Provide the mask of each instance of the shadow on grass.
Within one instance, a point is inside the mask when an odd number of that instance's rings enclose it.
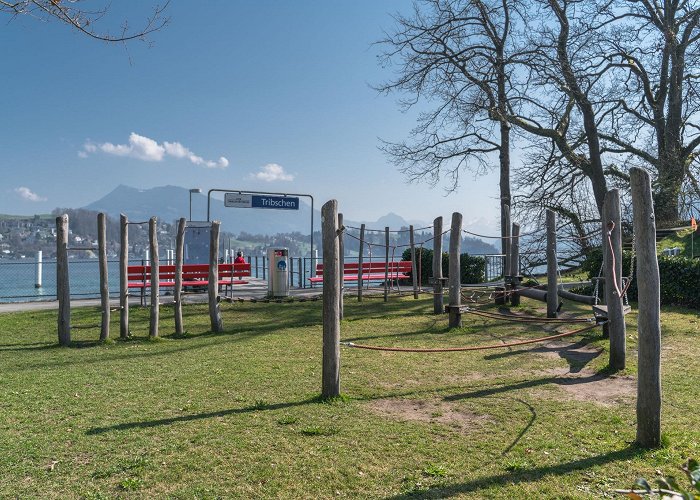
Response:
[[[502,452],[502,456],[504,456],[514,448],[517,443],[518,443],[531,427],[537,419],[537,413],[534,407],[530,404],[523,400],[519,398],[515,398],[515,400],[523,404],[530,411],[531,417],[526,425],[520,432],[516,437],[512,443]]]
[[[559,464],[525,469],[520,469],[516,471],[488,476],[464,482],[439,486],[389,497],[388,498],[397,500],[417,498],[446,498],[471,493],[478,492],[491,487],[540,481],[547,476],[559,476],[614,462],[628,460],[644,454],[644,450],[636,446],[632,445],[620,450]]]
[[[576,342],[571,344],[554,346],[540,345],[534,348],[510,350],[505,352],[490,354],[484,357],[485,360],[495,360],[525,353],[556,353],[562,358],[566,360],[572,373],[577,373],[591,361],[599,356],[604,351],[600,350],[596,350],[580,351],[597,339],[592,337],[583,337]]]
[[[317,403],[322,403],[325,401],[319,396],[299,401],[268,404],[258,404],[246,407],[229,409],[211,412],[183,415],[174,417],[152,420],[128,422],[105,427],[96,427],[86,431],[86,435],[98,435],[109,432],[148,428],[174,424],[173,423],[194,421],[232,415],[249,413],[259,411],[269,411]]]
[[[456,401],[466,399],[471,399],[485,397],[508,392],[550,384],[561,385],[577,385],[600,381],[608,378],[606,371],[592,374],[584,377],[561,377],[555,376],[523,381],[516,383],[502,385],[459,394],[450,395],[444,397],[444,401]]]

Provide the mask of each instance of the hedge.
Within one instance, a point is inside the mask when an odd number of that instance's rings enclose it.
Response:
[[[480,283],[484,281],[485,277],[485,258],[473,256],[465,253],[460,255],[461,283]],[[423,249],[421,252],[417,247],[416,252],[417,260],[420,255],[420,270],[422,282],[426,286],[429,282],[429,278],[432,277],[432,268],[433,250]],[[443,277],[449,277],[449,253],[443,253],[442,258]],[[407,261],[411,261],[411,253],[410,248],[404,251],[402,255],[402,260]]]
[[[661,305],[677,305],[700,308],[700,259],[692,259],[685,257],[677,257],[659,256],[658,260],[661,286]],[[588,274],[589,278],[597,277],[602,263],[602,253],[599,249],[590,253],[582,267]],[[640,277],[635,275],[628,291],[628,298],[637,302],[638,296],[637,283]],[[626,250],[623,254],[623,276],[627,276],[629,272],[632,253]],[[603,297],[603,286],[598,294]]]

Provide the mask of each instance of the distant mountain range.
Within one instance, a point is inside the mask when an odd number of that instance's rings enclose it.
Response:
[[[182,217],[189,218],[190,202],[190,193],[188,189],[175,186],[165,186],[142,190],[124,185],[120,185],[104,197],[82,208],[95,211],[102,211],[113,217],[118,218],[120,213],[126,214],[131,221],[146,220],[153,216],[170,223]],[[224,207],[222,199],[213,197],[222,193],[214,193],[211,199],[209,220],[219,220],[222,224],[222,230],[234,233],[246,232],[254,234],[270,234],[298,232],[309,235],[311,209],[308,199],[300,198],[300,207],[298,211],[234,208]],[[397,228],[413,223],[392,212],[375,221],[365,222],[368,228],[378,229],[386,227]],[[207,219],[207,195],[203,193],[192,193],[192,221],[203,221]],[[320,227],[320,207],[314,206],[314,228],[318,231]],[[346,220],[346,224],[358,226],[362,223]],[[424,223],[418,221],[419,226]]]
[[[173,222],[182,217],[189,218],[190,204],[190,193],[188,189],[175,186],[165,186],[148,189],[141,189],[120,185],[104,197],[82,208],[104,212],[113,217],[118,218],[120,213],[126,214],[130,221],[145,221],[154,215],[165,222]],[[244,232],[254,234],[273,235],[279,233],[299,232],[308,235],[310,230],[310,216],[311,208],[306,199],[301,198],[300,209],[296,211],[238,208],[224,208],[223,199],[212,197],[210,207],[210,220],[220,220],[222,225],[222,230],[237,234]],[[346,225],[359,227],[364,222],[368,229],[383,229],[388,226],[393,230],[413,224],[417,229],[432,224],[421,221],[410,221],[394,213],[389,213],[374,221],[359,221],[345,220]],[[207,219],[207,196],[203,193],[193,193],[191,197],[192,201],[192,221],[203,221]],[[464,224],[466,229],[481,234],[494,231],[487,228],[483,219]],[[320,206],[314,206],[314,227],[316,231],[320,230]],[[446,219],[443,223],[445,228],[449,228],[450,220]]]

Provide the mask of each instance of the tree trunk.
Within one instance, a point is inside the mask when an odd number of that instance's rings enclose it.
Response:
[[[120,214],[120,279],[120,338],[125,339],[129,337],[129,301],[128,278],[128,219],[126,215]]]
[[[547,242],[546,254],[547,258],[547,318],[556,318],[558,315],[558,294],[557,253],[556,230],[556,215],[554,211],[547,209],[546,214]]]
[[[208,286],[209,310],[211,329],[212,332],[219,333],[223,332],[223,323],[220,308],[220,299],[218,293],[218,279],[219,243],[220,221],[214,221],[211,223],[210,240],[210,250],[209,263]],[[269,273],[272,274],[272,268]]]
[[[340,275],[339,262],[339,251],[337,205],[337,200],[331,200],[322,206],[323,279],[323,319],[322,398],[328,398],[340,396],[340,318],[339,314],[340,292],[339,279]]]
[[[462,322],[461,313],[459,309],[461,305],[461,278],[460,259],[461,247],[462,225],[462,215],[456,211],[452,216],[450,239],[449,266],[449,328],[456,328],[462,327]]]
[[[150,315],[149,336],[152,338],[158,337],[159,331],[159,252],[157,236],[157,221],[156,217],[152,217],[149,221],[150,262]]]
[[[633,210],[633,217],[636,245],[638,286],[638,380],[636,413],[637,417],[637,425],[636,442],[643,447],[650,448],[659,446],[661,437],[661,392],[660,369],[661,334],[660,319],[660,281],[655,238],[656,228],[650,177],[648,172],[639,168],[630,169]]]
[[[409,225],[410,250],[412,266],[412,280],[414,299],[418,299],[418,271],[416,261],[415,239],[414,234],[414,225]]]
[[[344,316],[344,249],[343,226],[344,228],[343,219],[343,213],[338,213],[338,237],[339,269],[339,285],[340,289],[339,306],[339,319],[342,320]]]
[[[58,337],[59,345],[64,346],[70,345],[71,341],[71,315],[69,274],[68,263],[68,245],[69,223],[68,215],[63,215],[56,218],[57,239],[56,240],[57,248],[56,252],[57,266],[56,265],[57,275],[58,323]]]
[[[109,337],[110,315],[109,288],[108,281],[107,245],[106,236],[106,217],[104,213],[99,213],[97,217],[99,267],[100,289],[102,314],[101,315],[101,321],[100,340],[105,342]]]
[[[186,218],[180,218],[178,224],[176,239],[175,279],[174,300],[175,304],[175,331],[176,335],[180,336],[184,335],[184,330],[182,312],[182,273],[184,257],[184,239],[186,223]]]
[[[433,226],[434,230],[433,245],[432,275],[434,279],[434,286],[433,290],[434,296],[434,314],[438,315],[443,313],[443,289],[442,250],[442,233],[443,221],[442,217],[437,217],[434,221]]]
[[[520,306],[520,297],[517,291],[518,286],[520,283],[519,277],[520,271],[519,234],[520,236],[520,225],[516,223],[512,223],[511,229],[510,262],[512,276],[510,301],[512,306]]]
[[[363,270],[362,268],[364,260],[364,251],[365,229],[365,224],[363,223],[360,228],[359,250],[358,259],[358,302],[362,302],[363,286]]]
[[[602,234],[605,282],[605,294],[608,313],[608,322],[607,326],[610,342],[609,367],[613,370],[621,370],[625,368],[626,360],[626,338],[625,320],[623,310],[623,297],[617,292],[623,290],[622,275],[622,250],[620,200],[618,189],[612,189],[606,194],[602,219],[603,230]]]

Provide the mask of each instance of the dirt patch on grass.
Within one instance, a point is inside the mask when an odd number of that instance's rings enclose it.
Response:
[[[452,407],[454,406],[435,401],[394,399],[379,399],[371,402],[367,405],[374,413],[398,420],[437,423],[448,426],[460,432],[466,432],[474,429],[484,422],[488,421],[491,417]]]
[[[565,399],[593,403],[603,406],[611,406],[619,404],[631,404],[636,396],[637,383],[635,378],[628,376],[609,376],[598,374],[586,369],[574,372],[565,367],[561,367],[539,372],[539,374],[551,376],[551,383],[559,388],[557,399]],[[551,398],[551,392],[537,391],[539,396]]]
[[[557,383],[561,389],[575,400],[596,403],[605,406],[611,406],[617,404],[624,404],[632,402],[636,396],[637,384],[634,378],[626,376],[606,376],[595,374],[588,374],[584,372],[579,373],[557,379]]]

